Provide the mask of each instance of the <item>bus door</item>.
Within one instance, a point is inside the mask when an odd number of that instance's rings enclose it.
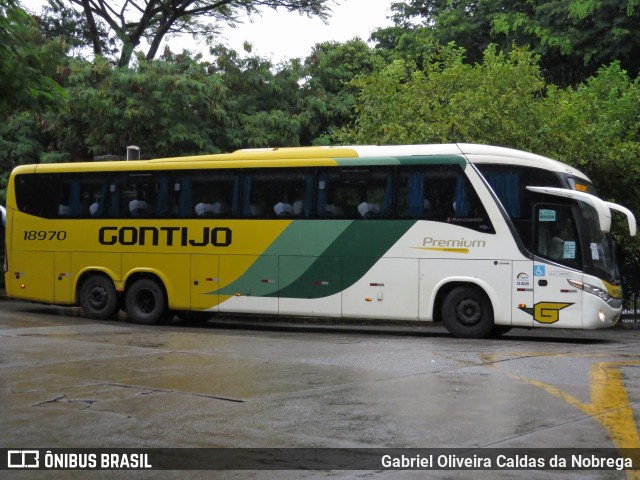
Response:
[[[537,204],[534,209],[534,249],[533,274],[534,304],[531,312],[534,326],[547,326],[563,328],[582,328],[582,291],[571,285],[568,280],[583,281],[582,268],[583,264],[581,246],[574,214],[576,207],[569,204],[553,204]]]

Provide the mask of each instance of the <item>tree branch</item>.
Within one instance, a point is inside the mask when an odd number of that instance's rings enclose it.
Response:
[[[201,17],[233,24],[238,21],[235,12],[242,10],[248,13],[256,13],[261,6],[274,9],[282,7],[289,11],[297,11],[310,15],[317,15],[325,22],[331,9],[326,5],[334,0],[218,0],[213,2],[206,0],[144,0],[144,8],[139,0],[122,0],[120,11],[116,11],[113,3],[106,0],[67,0],[71,3],[82,7],[90,27],[91,35],[97,35],[98,30],[95,24],[95,16],[105,21],[113,33],[123,44],[118,65],[123,66],[128,65],[134,50],[138,47],[143,36],[151,39],[150,48],[146,56],[149,60],[155,58],[162,41],[169,32],[190,29],[194,32],[211,32],[211,28],[198,21]],[[132,20],[131,15],[139,13],[137,20]],[[94,38],[94,50],[99,53],[100,49],[96,47],[96,42]],[[91,28],[92,18],[94,23]]]
[[[82,0],[82,4],[92,42],[95,56],[102,55],[102,49],[100,40],[100,36],[96,26],[95,19],[91,10],[88,0]]]

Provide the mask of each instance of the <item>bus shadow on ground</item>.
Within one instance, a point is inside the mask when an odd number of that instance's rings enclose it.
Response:
[[[236,314],[212,314],[205,317],[199,316],[172,316],[161,324],[148,326],[130,323],[125,312],[120,312],[117,318],[106,320],[95,320],[84,317],[82,309],[78,307],[62,307],[50,305],[27,304],[22,311],[31,315],[49,315],[82,319],[83,323],[103,323],[125,325],[138,328],[190,328],[206,330],[213,329],[284,332],[301,332],[355,335],[398,336],[434,338],[454,338],[441,323],[428,323],[416,321],[386,321],[371,319],[331,319],[311,317],[287,317],[256,315],[248,316]],[[616,344],[615,340],[591,337],[585,335],[597,335],[599,331],[532,329],[516,328],[507,333],[494,338],[476,339],[455,339],[461,342],[519,342],[591,345]],[[619,324],[614,330],[621,332],[628,330]]]
[[[355,319],[351,321],[310,318],[267,317],[260,316],[255,318],[211,318],[205,321],[172,322],[169,324],[206,328],[300,332],[309,332],[347,334],[365,334],[385,336],[402,336],[440,338],[454,338],[441,323],[432,323],[405,321],[390,322],[367,319]],[[514,328],[511,332],[497,337],[481,339],[455,339],[458,341],[489,342],[493,341],[562,343],[592,345],[616,343],[608,339],[584,337],[585,331],[558,330],[552,331],[521,328]]]

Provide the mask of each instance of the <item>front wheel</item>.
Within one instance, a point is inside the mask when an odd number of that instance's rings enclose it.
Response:
[[[144,278],[135,281],[127,290],[125,300],[125,304],[128,315],[131,321],[138,324],[151,325],[158,323],[164,318],[167,310],[167,300],[163,288],[155,280]]]
[[[442,312],[443,322],[448,331],[456,337],[465,338],[484,338],[491,334],[494,327],[493,312],[491,304],[485,293],[478,288],[464,286],[455,288],[448,293],[444,300]]]

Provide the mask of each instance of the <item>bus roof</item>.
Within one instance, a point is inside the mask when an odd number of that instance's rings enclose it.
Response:
[[[446,155],[464,155],[471,163],[478,164],[492,163],[497,164],[514,164],[540,168],[568,174],[588,180],[587,176],[579,170],[559,161],[536,154],[510,148],[477,144],[459,143],[455,144],[436,144],[414,145],[382,146],[356,146],[350,147],[357,152],[360,158],[383,155],[390,156],[411,156],[422,155],[426,156],[435,154]]]
[[[467,144],[461,143],[457,145],[470,162],[476,164],[486,164],[490,163],[497,164],[513,163],[515,164],[546,169],[547,170],[563,173],[582,178],[590,182],[590,180],[584,173],[577,169],[559,161],[540,155],[509,148],[475,144]]]
[[[509,148],[475,144],[446,144],[399,145],[329,146],[243,149],[231,153],[163,158],[148,160],[91,162],[28,165],[17,167],[15,173],[66,171],[138,170],[142,167],[157,170],[168,168],[182,169],[195,167],[232,168],[246,168],[255,167],[257,162],[266,167],[316,165],[321,166],[371,164],[421,163],[416,157],[430,157],[435,156],[453,161],[464,161],[463,157],[470,162],[476,164],[514,164],[540,168],[576,176],[589,181],[588,177],[578,170],[564,163],[539,155]]]

